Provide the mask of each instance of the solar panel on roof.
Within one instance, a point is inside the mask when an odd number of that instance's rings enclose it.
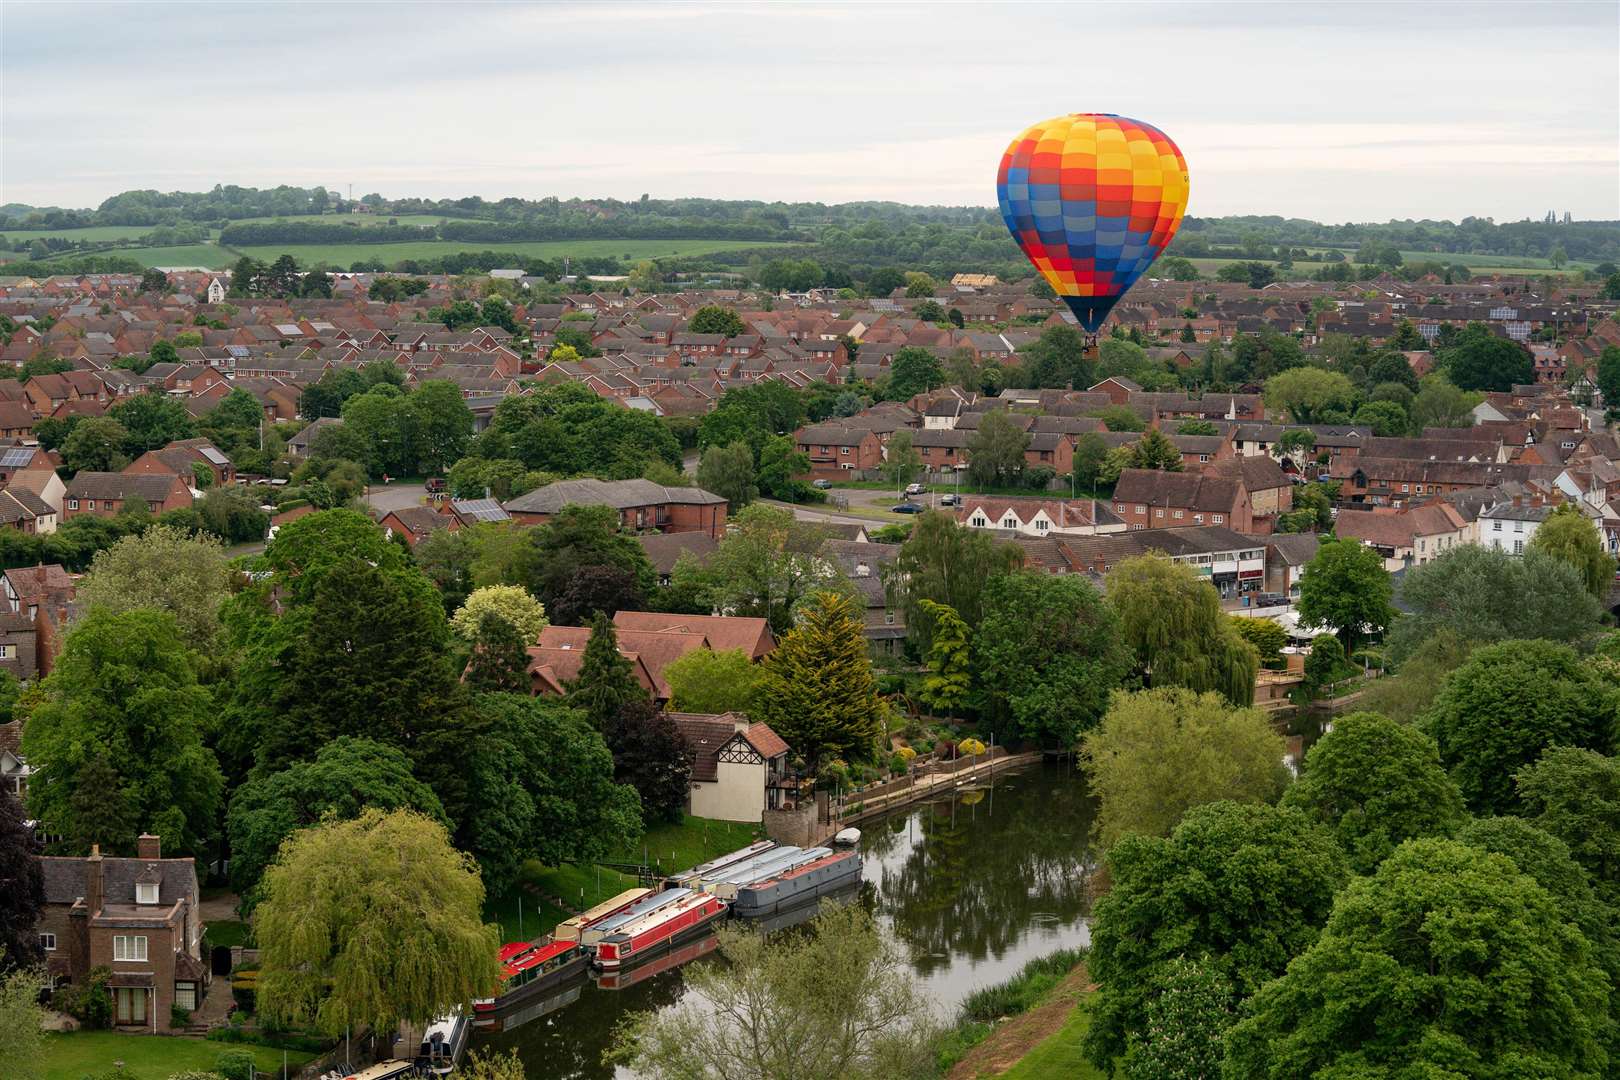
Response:
[[[34,450],[24,447],[6,448],[0,455],[0,468],[17,468],[27,465],[32,459]]]
[[[215,465],[224,466],[228,464],[228,459],[225,455],[215,448],[211,447],[199,447],[199,452],[210,462]]]

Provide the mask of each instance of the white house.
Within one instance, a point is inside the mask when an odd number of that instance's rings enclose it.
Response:
[[[1001,530],[1039,537],[1063,535],[1070,536],[1089,536],[1125,532],[1128,524],[1104,503],[1090,499],[1070,500],[1018,497],[989,497],[965,496],[957,515],[959,521],[968,528]]]
[[[209,281],[206,292],[206,299],[209,304],[216,304],[224,301],[226,294],[226,289],[217,276]]]
[[[688,744],[692,759],[691,785],[688,810],[694,816],[713,819],[757,823],[763,819],[763,810],[781,808],[787,799],[786,781],[789,747],[766,723],[753,723],[737,713],[713,714],[669,713]]]
[[[1480,513],[1477,520],[1478,542],[1483,546],[1516,555],[1522,554],[1537,529],[1555,510],[1554,506],[1543,503],[1538,505],[1526,504],[1522,497],[1516,496],[1509,502],[1498,503]]]

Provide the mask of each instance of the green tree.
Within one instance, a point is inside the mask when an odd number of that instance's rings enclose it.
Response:
[[[19,961],[0,950],[0,1022],[8,1036],[0,1045],[0,1074],[15,1080],[40,1080],[44,1075],[42,1067],[47,1058],[44,1028],[46,1012],[39,1002],[41,985],[49,978],[42,969],[12,966]],[[36,937],[30,924],[28,931],[30,937]]]
[[[1265,401],[1268,409],[1286,411],[1293,423],[1305,424],[1326,422],[1350,416],[1356,394],[1353,384],[1344,375],[1318,368],[1297,367],[1272,376],[1265,383]]]
[[[1514,385],[1534,382],[1534,369],[1530,352],[1515,342],[1498,336],[1482,323],[1470,323],[1455,339],[1452,344],[1436,352],[1436,363],[1461,390],[1507,392]]]
[[[1282,648],[1289,644],[1289,636],[1282,626],[1271,619],[1231,616],[1231,624],[1234,630],[1255,649],[1263,663],[1274,663],[1280,661]]]
[[[983,618],[983,601],[986,584],[994,575],[1014,569],[1022,563],[1022,552],[1016,545],[999,543],[989,532],[964,528],[949,514],[931,511],[918,516],[917,522],[901,547],[886,585],[899,595],[906,614],[908,632],[919,653],[926,654],[932,643],[933,621],[921,605],[927,599],[952,608],[974,630]]]
[[[1100,984],[1084,1045],[1087,1056],[1102,1069],[1126,1052],[1130,1033],[1145,1031],[1148,1006],[1160,993],[1176,959],[1199,956],[1231,989],[1230,1008],[1278,975],[1316,939],[1348,874],[1344,858],[1329,832],[1297,811],[1272,806],[1219,802],[1192,808],[1169,837],[1126,836],[1105,857],[1112,886],[1094,907],[1089,972]]]
[[[968,702],[973,688],[972,671],[971,630],[955,611],[947,606],[928,599],[919,601],[921,609],[933,620],[933,636],[928,655],[928,674],[918,695],[931,709],[943,711],[949,716]]]
[[[729,338],[744,334],[747,330],[742,320],[734,309],[716,305],[708,305],[696,309],[687,327],[691,333],[704,334],[719,334]]]
[[[1222,696],[1175,687],[1115,694],[1099,726],[1084,735],[1079,752],[1091,789],[1101,802],[1093,829],[1102,847],[1111,847],[1126,835],[1168,836],[1190,808],[1224,799],[1244,803],[1275,803],[1290,777],[1283,761],[1286,746],[1264,712],[1255,708],[1232,708]]]
[[[538,641],[540,634],[549,623],[544,606],[520,586],[504,585],[492,585],[476,589],[456,611],[450,622],[451,631],[465,640],[474,640],[479,634],[483,617],[488,614],[497,614],[518,630],[525,645],[531,645]]]
[[[1420,431],[1428,427],[1470,427],[1474,419],[1472,411],[1477,402],[1477,397],[1465,393],[1439,373],[1432,373],[1423,379],[1409,411],[1413,430]]]
[[[480,618],[469,661],[463,679],[471,693],[524,693],[530,690],[527,646],[530,640],[512,621],[493,610],[487,610]]]
[[[1601,601],[1606,598],[1615,575],[1615,561],[1606,551],[1599,530],[1572,504],[1566,503],[1557,507],[1551,515],[1537,527],[1528,547],[1565,562],[1576,570],[1588,591]]]
[[[720,930],[720,949],[724,963],[691,966],[684,976],[694,995],[672,1008],[635,1014],[616,1034],[610,1058],[646,1075],[715,1080],[736,1076],[760,1080],[801,1080],[813,1077],[838,1077],[854,1080],[896,1080],[926,1076],[934,1070],[936,1028],[924,995],[894,944],[859,905],[835,907],[814,919],[808,933],[767,941],[764,936],[730,928]]]
[[[174,441],[196,436],[196,428],[190,413],[179,400],[154,390],[147,390],[116,402],[108,410],[108,416],[123,426],[127,433],[124,445],[124,453],[131,459],[148,450],[161,448]]]
[[[1083,486],[1095,495],[1103,464],[1110,450],[1102,437],[1094,432],[1086,432],[1077,439],[1073,455],[1074,480],[1077,486]]]
[[[710,714],[733,712],[749,713],[764,670],[740,649],[720,650],[696,649],[665,666],[662,676],[671,689],[670,708],[680,711]]]
[[[1182,453],[1170,439],[1156,428],[1147,430],[1137,441],[1126,448],[1128,467],[1132,468],[1167,471],[1181,471],[1183,466]]]
[[[909,346],[900,349],[891,357],[888,396],[902,402],[917,394],[936,388],[943,384],[943,373],[939,359],[925,348]]]
[[[584,651],[578,676],[569,687],[569,704],[583,712],[601,731],[613,716],[629,704],[647,698],[648,692],[635,677],[635,670],[629,659],[623,655],[618,646],[616,628],[607,613],[598,612],[593,619],[590,638]]]
[[[210,655],[220,633],[219,609],[230,591],[234,576],[219,541],[163,525],[155,525],[141,534],[124,537],[96,555],[88,573],[78,584],[77,600],[84,609],[96,608],[114,613],[153,608],[173,615],[186,645],[205,657]]]
[[[1464,643],[1486,643],[1513,638],[1576,642],[1596,632],[1602,609],[1574,568],[1562,561],[1530,548],[1522,557],[1475,545],[1462,545],[1429,562],[1407,569],[1398,594],[1403,614],[1390,631],[1390,656],[1399,663],[1439,632],[1448,630]]]
[[[231,850],[230,881],[236,891],[250,898],[284,841],[296,831],[329,820],[350,820],[369,807],[385,811],[408,808],[443,823],[446,813],[435,794],[412,774],[410,761],[399,749],[364,739],[343,737],[321,746],[312,760],[294,763],[286,769],[252,778],[234,792],[225,824]]]
[[[1120,634],[1135,654],[1135,668],[1147,686],[1183,686],[1198,692],[1216,691],[1238,706],[1252,704],[1259,655],[1232,627],[1220,607],[1218,593],[1189,567],[1174,564],[1165,556],[1154,554],[1121,560],[1105,579],[1108,602],[1120,616]]]
[[[1573,859],[1588,872],[1595,892],[1615,911],[1620,911],[1620,760],[1581,747],[1565,746],[1548,749],[1515,776],[1517,792],[1524,816],[1567,845]]]
[[[1441,758],[1458,784],[1470,809],[1480,813],[1516,813],[1521,805],[1512,779],[1518,770],[1531,764],[1549,747],[1585,747],[1605,754],[1614,750],[1614,717],[1620,706],[1620,693],[1570,648],[1552,641],[1507,641],[1480,648],[1446,681],[1425,718],[1429,730],[1439,745]]]
[[[1334,720],[1332,730],[1310,749],[1301,778],[1283,794],[1282,805],[1298,809],[1333,830],[1356,873],[1370,873],[1405,840],[1427,836],[1452,837],[1465,820],[1461,792],[1442,766],[1436,741],[1417,729],[1374,713],[1358,712]]]
[[[640,542],[620,530],[617,513],[608,506],[569,506],[565,507],[543,525],[529,531],[531,549],[516,569],[531,592],[539,598],[555,623],[573,625],[592,615],[595,609],[579,610],[578,605],[559,607],[558,602],[586,568],[605,567],[623,572],[634,594],[644,595],[655,587],[656,576]],[[640,606],[635,599],[624,606]]]
[[[1365,633],[1379,633],[1394,621],[1394,610],[1391,604],[1392,585],[1378,552],[1351,539],[1337,541],[1325,540],[1305,569],[1298,606],[1301,620],[1309,625],[1326,627],[1338,634],[1346,654],[1352,653]]]
[[[1017,484],[1026,464],[1025,454],[1030,444],[1030,435],[1015,423],[1002,409],[986,413],[978,428],[969,437],[967,446],[969,474],[976,484],[1012,486]]]
[[[1229,1036],[1226,1075],[1278,1079],[1302,1076],[1598,1076],[1603,1070],[1608,998],[1603,972],[1593,963],[1591,946],[1566,919],[1552,896],[1506,859],[1445,839],[1420,839],[1403,845],[1370,876],[1354,879],[1338,899],[1322,934],[1278,980],[1260,989]]]
[[[1236,1018],[1231,1003],[1231,987],[1225,978],[1207,962],[1178,957],[1166,965],[1157,995],[1146,1004],[1144,1029],[1130,1035],[1123,1067],[1126,1080],[1212,1080],[1220,1075],[1225,1033]]]
[[[901,429],[890,436],[886,447],[882,470],[884,479],[897,487],[909,483],[921,472],[923,465],[920,453],[914,448],[912,436],[909,430]]]
[[[1210,421],[1198,419],[1182,420],[1177,426],[1176,433],[1180,435],[1214,436],[1220,433],[1216,425]]]
[[[476,855],[488,887],[499,892],[516,881],[522,864],[531,858],[549,867],[564,862],[588,863],[628,849],[642,833],[642,810],[636,790],[614,782],[613,754],[587,716],[554,697],[530,697],[525,694],[491,693],[479,695],[473,702],[479,718],[478,730],[466,752],[468,786],[479,795],[457,816],[456,845]]]
[[[1107,706],[1110,692],[1121,683],[1130,666],[1130,653],[1119,638],[1119,621],[1093,585],[1078,576],[1056,576],[1036,571],[1019,571],[991,577],[984,591],[983,618],[973,637],[973,660],[986,717],[1004,734],[1004,741],[1023,739],[1061,748],[1071,747],[1080,733],[1094,725]]]
[[[828,533],[820,524],[799,520],[791,511],[757,504],[747,508],[733,520],[724,539],[709,560],[708,573],[714,605],[739,616],[766,618],[776,633],[784,633],[792,624],[795,609],[805,598],[820,590],[846,587],[846,581],[836,566],[819,555]]]
[[[406,460],[402,472],[424,472],[438,474],[466,454],[473,430],[473,415],[458,385],[447,380],[429,380],[421,383],[406,399],[407,421],[411,435],[410,444],[415,456]]]
[[[1620,346],[1606,345],[1600,354],[1597,362],[1595,379],[1606,409],[1614,410],[1620,407]]]
[[[1095,383],[1095,369],[1089,357],[1085,338],[1079,330],[1066,325],[1047,328],[1035,343],[1020,352],[1031,384],[1041,387],[1082,389]]]
[[[945,309],[938,303],[931,299],[925,299],[912,309],[912,314],[919,320],[936,323],[945,320]]]
[[[797,624],[763,661],[764,673],[755,695],[754,718],[769,724],[813,770],[824,758],[835,756],[868,757],[884,729],[884,705],[878,696],[857,607],[849,597],[823,591],[812,596],[802,610]]]
[[[498,981],[498,930],[480,919],[485,896],[476,865],[453,848],[442,824],[408,811],[368,809],[352,820],[327,822],[293,833],[263,877],[263,900],[256,913],[262,968],[258,989],[258,1007],[269,1019],[332,1033],[353,1025],[391,1032],[402,1021],[423,1025],[476,997],[489,996]]]
[[[1406,410],[1394,401],[1369,401],[1358,407],[1352,418],[1353,424],[1369,426],[1374,435],[1382,437],[1397,437],[1405,434],[1409,427],[1409,419]]]
[[[23,757],[42,775],[29,786],[28,807],[50,833],[63,837],[66,850],[81,850],[88,843],[83,800],[75,801],[87,766],[93,761],[115,762],[122,771],[113,790],[99,793],[113,796],[125,813],[126,843],[138,830],[156,833],[176,852],[198,852],[213,833],[224,781],[214,754],[203,744],[203,734],[213,728],[214,710],[210,693],[196,682],[196,656],[188,649],[172,614],[140,609],[122,612],[92,610],[79,619],[65,638],[53,672],[41,683],[24,726]],[[108,779],[104,770],[94,778],[104,785]]]
[[[698,487],[726,498],[731,513],[735,514],[755,499],[759,493],[756,483],[754,453],[747,442],[738,440],[727,446],[711,445],[703,452],[697,472]]]
[[[64,467],[74,472],[85,471],[119,471],[130,462],[124,448],[129,441],[129,434],[118,421],[110,417],[84,417],[77,422],[61,444],[60,450]]]
[[[1133,432],[1141,432],[1146,430],[1147,424],[1140,414],[1130,407],[1121,405],[1111,405],[1100,410],[1096,414],[1110,433]]]

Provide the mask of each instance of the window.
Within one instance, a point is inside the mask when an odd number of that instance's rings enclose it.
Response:
[[[1194,522],[1198,524],[1202,524],[1204,519],[1204,515],[1200,513],[1196,513],[1193,517]]]
[[[1155,513],[1155,517],[1162,519],[1166,516],[1166,512],[1164,508],[1158,508]]]
[[[1207,463],[1210,459],[1208,454],[1199,454],[1199,461],[1202,463]]]
[[[1180,510],[1175,510],[1173,516],[1175,520],[1182,520],[1184,517],[1184,511]]]
[[[1524,548],[1524,541],[1520,540],[1514,540],[1514,555],[1522,555]]]
[[[180,982],[175,983],[174,1005],[178,1008],[188,1011],[195,1010],[197,1002],[196,991],[196,984],[192,982]]]
[[[79,499],[68,499],[68,509],[73,510],[79,510]]]
[[[155,883],[137,883],[136,888],[136,904],[157,904],[159,897],[159,886]]]
[[[1115,503],[1114,508],[1115,512],[1119,513],[1123,513],[1125,511],[1125,507],[1119,503]]]
[[[849,449],[846,445],[846,447],[840,447],[840,454],[846,456],[849,454]]]
[[[1224,524],[1224,516],[1219,514],[1215,514],[1212,519],[1214,524]]]
[[[1493,531],[1498,532],[1502,531],[1502,523],[1499,521],[1494,521],[1492,524]]]
[[[1401,486],[1401,490],[1404,494],[1409,492],[1409,485],[1404,483]]]
[[[0,644],[0,659],[15,659],[16,655],[16,646],[13,644]]]
[[[1513,531],[1516,533],[1523,533],[1524,529],[1524,523],[1521,521],[1515,521]]]
[[[1138,505],[1136,508],[1136,513],[1145,515],[1148,511],[1147,506],[1143,505]]]
[[[120,962],[143,962],[147,960],[148,956],[147,944],[148,940],[146,936],[135,936],[115,935],[113,939],[113,960]]]
[[[41,933],[40,938],[41,946],[44,951],[54,951],[57,947],[56,935],[53,933]]]
[[[886,611],[885,616],[886,625],[894,625],[895,621],[895,613],[892,611]]]
[[[1036,530],[1043,532],[1048,530],[1050,523],[1043,519],[1035,521]]]

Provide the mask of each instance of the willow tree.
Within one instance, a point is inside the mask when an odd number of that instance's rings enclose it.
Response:
[[[1614,576],[1615,560],[1606,552],[1598,529],[1574,505],[1567,503],[1558,507],[1536,530],[1528,545],[1530,549],[1543,552],[1572,566],[1580,575],[1588,591],[1601,600],[1606,596]]]
[[[1137,671],[1147,687],[1182,686],[1199,692],[1216,691],[1238,706],[1252,705],[1259,658],[1255,649],[1239,635],[1222,612],[1218,593],[1190,568],[1173,563],[1161,554],[1150,554],[1121,561],[1106,578],[1106,597],[1120,616],[1121,633],[1136,655]]]
[[[290,835],[263,879],[263,898],[254,920],[263,963],[258,999],[264,1015],[286,1026],[312,1027],[330,1033],[364,1025],[386,1033],[403,1021],[420,1025],[494,989],[498,976],[499,930],[481,921],[485,892],[475,862],[453,848],[442,825],[414,812],[367,810],[353,820],[326,822]]]

